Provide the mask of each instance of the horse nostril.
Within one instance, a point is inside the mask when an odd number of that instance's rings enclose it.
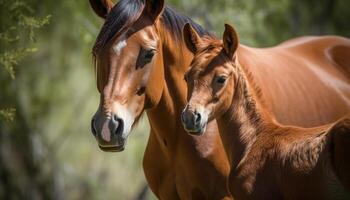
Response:
[[[91,131],[95,137],[97,135],[97,131],[95,125],[95,119],[92,119],[91,122]]]
[[[118,115],[113,115],[113,118],[112,119],[114,123],[117,123],[119,119],[117,116]]]
[[[124,124],[123,120],[119,118],[118,120],[117,118],[118,126],[115,132],[116,135],[121,134],[123,132]]]
[[[113,116],[110,123],[112,124],[110,124],[111,126],[111,132],[112,132],[116,135],[117,135],[123,132],[124,124],[123,120],[116,115],[113,115]]]

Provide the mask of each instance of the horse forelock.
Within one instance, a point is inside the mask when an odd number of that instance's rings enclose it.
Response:
[[[120,0],[111,10],[106,19],[98,35],[92,50],[94,56],[96,56],[99,51],[106,46],[107,43],[116,36],[120,35],[124,32],[133,24],[134,24],[141,15],[144,8],[144,0]]]
[[[145,5],[145,0],[120,0],[111,10],[106,19],[98,35],[92,50],[93,55],[96,56],[98,52],[106,46],[108,42],[117,36],[119,36],[129,29],[141,16],[143,12]],[[207,35],[211,35],[209,32],[193,21],[188,17],[176,11],[170,7],[166,6],[165,7],[161,15],[160,20],[164,27],[174,38],[177,42],[181,41],[182,35],[182,28],[186,23],[190,23],[200,36]]]

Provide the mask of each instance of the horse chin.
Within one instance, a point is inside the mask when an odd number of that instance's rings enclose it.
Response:
[[[120,152],[124,151],[125,147],[124,145],[120,146],[109,146],[105,147],[100,145],[98,145],[101,150],[105,152]]]
[[[122,138],[118,138],[117,141],[118,141],[117,143],[112,145],[113,144],[109,145],[102,145],[100,144],[98,145],[101,150],[105,152],[120,152],[124,151],[126,144],[127,139]]]

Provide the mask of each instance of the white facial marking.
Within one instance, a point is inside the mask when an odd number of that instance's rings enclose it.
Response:
[[[200,156],[204,158],[206,158],[212,154],[215,148],[214,143],[210,142],[213,138],[214,131],[209,131],[205,133],[206,135],[206,137],[197,137],[196,140],[196,148],[199,149],[200,149]],[[203,130],[203,132],[205,132],[207,128],[208,124],[207,125],[209,116],[210,113],[209,110],[202,106],[198,106],[200,107],[197,107],[196,111],[201,114],[201,126],[204,127]]]
[[[206,128],[206,124],[208,123],[209,113],[210,113],[207,109],[202,106],[198,106],[196,111],[199,113],[200,113],[201,117],[201,126],[205,127],[204,128],[203,132],[205,132]]]
[[[126,47],[127,43],[126,40],[126,36],[124,35],[122,35],[118,43],[115,45],[113,47],[114,52],[119,56],[123,48]]]
[[[130,132],[135,119],[135,116],[133,112],[130,111],[134,109],[131,109],[126,106],[128,105],[123,105],[117,102],[115,102],[113,106],[113,113],[119,118],[123,120],[124,125],[124,129],[122,135],[123,138],[126,140]],[[132,104],[131,106],[133,106]]]

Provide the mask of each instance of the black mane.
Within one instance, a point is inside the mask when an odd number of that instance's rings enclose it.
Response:
[[[119,35],[133,25],[136,21],[141,15],[145,6],[145,0],[120,0],[112,9],[108,15],[102,28],[96,40],[93,50],[94,55],[107,44],[115,35]],[[162,12],[161,21],[172,35],[178,40],[182,38],[182,28],[186,23],[190,23],[195,30],[201,35],[210,35],[210,33],[196,23],[192,21],[189,17],[183,15],[171,8],[166,6]]]

